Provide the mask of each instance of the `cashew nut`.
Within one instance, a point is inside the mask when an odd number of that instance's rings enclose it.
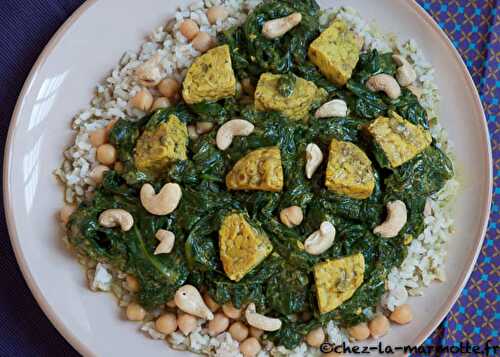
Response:
[[[387,217],[385,221],[380,225],[374,228],[373,233],[378,234],[382,237],[389,238],[397,236],[399,232],[404,226],[407,220],[407,211],[406,206],[404,202],[400,200],[398,200],[387,203]]]
[[[335,228],[329,221],[324,221],[320,226],[319,230],[314,232],[305,240],[304,244],[304,248],[306,252],[312,255],[319,255],[329,249],[333,244],[335,238],[336,232]]]
[[[315,113],[315,118],[338,117],[346,117],[348,110],[346,102],[340,99],[334,99],[322,105]]]
[[[281,320],[276,318],[271,318],[263,315],[256,312],[256,307],[254,303],[250,303],[247,308],[245,312],[245,316],[247,323],[251,326],[259,329],[265,331],[275,331],[280,329],[282,324]]]
[[[162,75],[160,70],[161,54],[156,54],[148,60],[141,65],[135,69],[134,74],[138,81],[145,86],[151,87],[156,85],[162,80]]]
[[[216,137],[216,143],[218,148],[223,151],[227,149],[231,144],[234,136],[247,136],[251,134],[254,130],[254,125],[246,120],[240,119],[234,119],[225,123],[218,129]]]
[[[295,226],[300,225],[303,219],[303,213],[301,207],[297,206],[291,206],[289,207],[281,210],[280,213],[280,221],[288,227],[291,228]]]
[[[166,215],[174,211],[177,207],[182,196],[182,192],[180,186],[176,183],[166,183],[157,195],[152,185],[148,184],[143,185],[140,192],[140,199],[143,206],[149,213],[156,215]]]
[[[194,286],[190,285],[184,285],[177,290],[175,296],[175,302],[177,307],[183,311],[189,314],[208,320],[212,320],[214,316],[212,312],[205,303],[203,299],[198,290]]]
[[[417,75],[413,67],[403,56],[399,55],[393,55],[392,57],[395,62],[399,66],[396,73],[396,78],[401,86],[406,87],[412,84],[417,79]]]
[[[155,236],[160,242],[158,246],[156,248],[154,252],[154,255],[163,254],[167,254],[171,252],[174,246],[175,240],[175,236],[173,232],[167,230],[161,229],[156,232]]]
[[[309,143],[306,148],[306,163],[305,170],[307,179],[311,179],[314,173],[320,165],[323,160],[323,154],[320,148],[314,143]]]
[[[129,231],[132,227],[134,223],[133,217],[130,213],[123,209],[107,209],[100,214],[99,219],[99,224],[105,227],[110,228],[116,227],[118,225],[120,226],[122,231]]]
[[[389,98],[393,99],[397,99],[401,94],[401,90],[400,86],[394,77],[383,73],[370,77],[366,83],[366,87],[371,91],[375,92],[382,91],[386,93]]]
[[[301,22],[302,16],[300,12],[295,12],[288,16],[267,21],[264,23],[262,31],[263,36],[269,39],[273,39],[279,37],[283,35]]]

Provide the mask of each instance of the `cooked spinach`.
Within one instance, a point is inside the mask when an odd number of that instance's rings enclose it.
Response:
[[[153,216],[149,214],[142,208],[137,192],[126,185],[124,181],[116,178],[116,172],[107,173],[104,185],[98,189],[94,197],[91,201],[82,204],[77,212],[70,218],[68,236],[69,242],[81,252],[94,259],[107,262],[137,277],[141,286],[139,301],[146,309],[151,309],[163,303],[172,297],[178,287],[182,285],[188,277],[189,273],[182,250],[177,247],[172,254],[157,256],[153,254],[157,243],[154,236],[159,228],[172,229],[172,218]],[[129,232],[122,232],[115,229],[102,227],[98,222],[99,213],[110,208],[121,208],[127,210],[134,218],[134,226]]]
[[[285,267],[277,274],[272,276],[267,283],[266,292],[266,297],[270,308],[283,315],[287,315],[305,310],[308,295],[309,283],[309,277],[306,272],[290,267]]]
[[[289,73],[284,75],[279,79],[278,88],[279,94],[285,97],[288,97],[292,95],[295,89],[296,77],[293,73]]]
[[[385,102],[382,94],[372,92],[366,88],[363,84],[352,79],[350,79],[345,87],[350,91],[350,95],[347,96],[348,103],[352,104],[355,114],[363,118],[369,119],[373,119],[379,116],[386,114],[389,108],[389,107]]]
[[[429,128],[428,118],[426,110],[421,106],[419,102],[417,97],[410,91],[407,88],[402,89],[402,94],[393,105],[394,109],[403,117],[414,124],[419,125],[427,129]]]
[[[384,73],[393,76],[395,73],[397,68],[396,64],[392,58],[393,53],[387,53],[381,54],[376,50],[372,50],[368,52],[361,54],[355,71],[353,77],[357,81],[363,83],[370,77],[379,74]]]
[[[308,44],[317,37],[319,33],[319,26],[318,17],[319,7],[315,1],[294,1],[272,0],[260,3],[248,17],[245,23],[242,27],[244,36],[240,39],[247,42],[241,42],[237,48],[244,48],[251,62],[256,63],[259,67],[260,71],[268,71],[280,73],[287,73],[294,69],[295,64],[303,62],[307,55]],[[262,27],[265,21],[290,15],[294,12],[299,12],[303,15],[301,23],[283,36],[277,39],[268,39],[262,35]]]
[[[294,94],[296,75],[307,79],[347,102],[351,114],[344,118],[316,119],[311,115],[308,121],[293,121],[276,112],[259,112],[243,97],[238,96],[214,102],[204,102],[188,106],[182,103],[153,112],[137,122],[118,120],[108,138],[117,149],[123,169],[108,171],[92,199],[82,203],[68,224],[68,240],[80,253],[98,261],[103,261],[138,278],[141,288],[137,298],[146,309],[154,309],[172,297],[178,287],[186,283],[205,289],[219,303],[232,302],[237,308],[254,301],[259,311],[282,319],[283,327],[265,337],[288,348],[294,348],[310,330],[333,319],[345,327],[367,320],[363,310],[374,310],[384,292],[384,284],[389,270],[400,265],[405,257],[407,236],[416,237],[423,229],[423,212],[426,198],[440,190],[453,175],[451,160],[434,144],[396,169],[391,169],[382,151],[365,136],[363,128],[373,119],[394,110],[412,123],[429,128],[427,113],[414,95],[405,88],[398,100],[390,100],[386,95],[369,91],[364,84],[370,76],[381,73],[394,75],[396,67],[391,54],[372,51],[362,54],[351,78],[345,87],[339,88],[327,80],[307,58],[307,49],[311,41],[319,35],[319,7],[314,0],[269,0],[259,5],[242,25],[219,34],[219,42],[229,44],[233,68],[239,79],[249,78],[255,84],[262,72],[284,73],[279,83],[280,95],[289,96]],[[168,119],[172,114],[187,124],[206,121],[219,125],[235,117],[242,117],[255,125],[254,133],[246,137],[236,137],[226,151],[219,150],[215,143],[216,130],[188,142],[188,159],[175,162],[158,177],[152,177],[136,168],[134,162],[135,144],[144,130],[154,128]],[[225,275],[219,255],[218,235],[222,220],[229,212],[243,212],[252,225],[268,236],[273,246],[273,253],[237,283]],[[375,189],[369,198],[360,200],[328,191],[324,185],[329,146],[332,139],[352,142],[366,151],[373,163],[376,181]],[[318,314],[313,268],[319,262],[362,252],[365,262],[364,281],[351,298],[330,313]],[[225,181],[227,172],[249,151],[266,146],[279,146],[284,176],[284,192],[227,191]],[[167,182],[178,182],[182,188],[182,199],[176,210],[168,216],[153,216],[140,205],[139,191],[144,182],[149,182],[158,190]],[[384,219],[386,202],[404,200],[408,210],[408,222],[397,237],[384,239],[372,234],[373,228]],[[337,233],[334,245],[320,256],[313,256],[304,251],[303,242],[324,220],[334,223]],[[279,39],[267,39],[260,33],[266,20],[289,15],[297,11],[303,15],[302,23]],[[99,214],[109,208],[123,208],[134,216],[134,228],[127,232],[103,227],[98,223]],[[325,159],[311,180],[305,177],[305,147],[313,141],[323,152]],[[155,233],[159,228],[171,230],[176,236],[174,250],[171,254],[153,255],[157,243]],[[290,229],[279,222],[279,210],[294,205],[300,206],[305,214],[301,225]],[[313,318],[306,322],[290,318],[294,315],[308,314]]]

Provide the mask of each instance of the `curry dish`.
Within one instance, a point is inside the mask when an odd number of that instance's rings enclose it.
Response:
[[[104,172],[102,182],[71,216],[67,225],[70,243],[80,253],[132,276],[139,285],[133,299],[148,312],[162,307],[187,285],[209,296],[217,305],[227,304],[243,309],[254,303],[257,312],[267,316],[273,324],[261,338],[293,349],[309,332],[332,321],[345,328],[369,321],[379,306],[389,272],[403,263],[409,243],[423,232],[426,199],[440,190],[453,175],[452,162],[431,137],[429,118],[412,87],[397,82],[399,63],[392,54],[365,49],[362,38],[340,18],[323,27],[318,24],[319,6],[313,1],[271,0],[258,5],[242,25],[219,33],[211,48],[199,55],[188,69],[175,98],[169,106],[149,111],[138,121],[119,119],[109,132],[109,143],[116,151],[117,162]],[[280,32],[265,23],[278,19],[288,27]],[[287,26],[288,18],[300,22]]]

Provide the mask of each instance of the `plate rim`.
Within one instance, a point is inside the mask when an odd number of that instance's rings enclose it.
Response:
[[[86,356],[94,355],[90,348],[85,344],[73,333],[71,328],[62,321],[57,312],[47,301],[38,284],[33,277],[20,247],[14,217],[14,212],[11,206],[12,198],[9,188],[9,181],[12,151],[12,142],[24,99],[39,70],[47,60],[62,38],[76,21],[88,10],[97,3],[97,0],[87,0],[75,10],[53,35],[38,57],[26,78],[18,97],[10,122],[4,152],[3,175],[3,200],[7,227],[11,244],[20,270],[35,300],[51,323],[70,345],[79,353]],[[402,2],[407,7],[425,22],[430,30],[434,31],[445,44],[447,48],[458,62],[469,91],[473,94],[473,99],[476,110],[481,114],[480,124],[487,146],[487,192],[481,194],[486,196],[485,204],[482,208],[481,223],[482,228],[476,243],[476,248],[468,257],[469,268],[463,272],[442,309],[433,318],[416,338],[416,346],[421,345],[425,340],[437,327],[454,305],[468,281],[475,266],[483,244],[489,220],[492,200],[493,177],[492,162],[492,149],[486,117],[480,97],[471,75],[458,51],[454,46],[449,38],[432,17],[414,0]]]

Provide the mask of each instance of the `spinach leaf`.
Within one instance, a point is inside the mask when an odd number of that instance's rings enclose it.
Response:
[[[117,149],[118,159],[123,163],[133,168],[133,151],[137,140],[140,134],[140,128],[139,123],[135,123],[130,121],[124,120],[118,120],[114,125],[112,129],[109,134],[109,142]]]
[[[438,147],[431,146],[411,160],[405,163],[396,169],[393,174],[386,179],[385,183],[388,194],[386,195],[387,199],[398,197],[405,199],[411,199],[417,196],[428,196],[440,190],[444,185],[453,175],[453,169],[451,161]]]
[[[275,220],[270,220],[263,224],[264,229],[268,234],[277,253],[286,260],[288,264],[298,269],[307,271],[311,271],[313,266],[320,260],[317,256],[313,256],[304,251],[302,242],[306,238],[295,230],[287,227],[279,223]]]
[[[215,131],[203,136],[196,141],[191,143],[190,147],[191,151],[191,159],[176,162],[171,167],[168,174],[169,180],[191,186],[198,186],[204,183],[219,183],[224,182],[224,175],[226,167],[222,153],[214,146],[215,138]]]
[[[343,118],[337,118],[328,120],[311,120],[310,125],[310,129],[314,137],[326,147],[328,147],[332,139],[344,141],[356,142],[360,140],[362,126],[366,124],[366,121],[351,117],[345,117]]]
[[[268,72],[290,74],[294,71],[331,92],[335,87],[318,72],[314,66],[307,61],[307,52],[309,45],[319,34],[319,7],[315,0],[302,0],[298,1],[284,0],[272,0],[261,3],[251,12],[243,26],[227,30],[218,35],[218,42],[229,44],[233,66],[239,78],[251,78],[255,83],[261,73]],[[268,39],[262,35],[262,27],[265,21],[289,15],[294,12],[301,12],[302,20],[300,24],[278,39]]]
[[[221,304],[228,302],[232,302],[232,304],[238,308],[247,303],[254,302],[258,307],[262,307],[266,305],[266,300],[264,288],[264,282],[269,279],[278,272],[283,263],[280,257],[273,254],[252,271],[246,275],[243,279],[238,282],[234,282],[228,279],[225,275],[213,273],[208,275],[205,281],[208,286],[208,291],[215,301]]]
[[[350,103],[354,105],[354,113],[359,116],[363,118],[372,119],[384,114],[387,112],[388,108],[387,104],[384,101],[380,93],[375,93],[370,91],[363,85],[351,79],[347,82],[346,86],[348,90],[352,92],[353,98]]]
[[[427,112],[420,104],[418,99],[412,92],[405,88],[402,89],[402,94],[393,104],[393,109],[399,113],[402,117],[416,125],[420,125],[426,129],[429,129],[429,124],[428,119]]]
[[[168,255],[156,256],[153,253],[157,243],[154,233],[160,228],[170,228],[172,223],[171,218],[152,216],[143,209],[136,192],[126,187],[123,182],[120,186],[116,174],[108,174],[104,184],[96,193],[93,199],[89,203],[84,203],[72,217],[69,223],[69,240],[81,253],[100,261],[106,261],[120,269],[130,273],[137,277],[140,283],[139,302],[147,309],[152,309],[172,297],[178,287],[184,283],[189,273],[182,253],[180,245],[176,245],[175,251]],[[134,218],[134,226],[129,232],[123,232],[118,228],[104,228],[98,222],[99,215],[105,210],[110,208],[121,208],[132,214]]]
[[[285,317],[281,318],[282,322],[282,327],[277,331],[269,333],[266,337],[277,345],[282,345],[288,349],[293,349],[299,345],[302,341],[305,336],[313,329],[317,327],[321,324],[314,320],[307,323],[299,322],[294,322]]]
[[[152,309],[172,298],[178,288],[183,285],[187,278],[189,273],[180,248],[179,244],[174,251],[169,254],[157,256],[153,254],[154,248],[151,244],[147,244],[146,237],[144,237],[136,224],[131,231],[126,233],[130,260],[128,266],[128,270],[134,274],[139,280],[141,288],[139,292],[139,301],[142,306],[147,309]]]
[[[234,98],[228,98],[222,100],[218,102],[203,102],[192,104],[190,108],[195,113],[199,116],[198,121],[215,122],[213,123],[221,124],[230,119],[231,119],[238,114],[238,108],[236,102]]]
[[[278,205],[279,193],[267,192],[262,191],[253,193],[243,192],[235,195],[235,199],[238,200],[239,204],[248,212],[251,218],[255,220],[272,219]]]
[[[372,76],[383,73],[394,76],[398,67],[392,58],[393,53],[387,53],[381,54],[375,49],[368,52],[361,54],[358,63],[354,72],[353,78],[357,81],[363,83]]]
[[[215,271],[217,270],[222,271],[219,262],[218,246],[217,242],[218,222],[217,218],[212,215],[208,215],[199,220],[190,232],[185,244],[185,253],[187,262],[190,270],[195,270],[204,271],[211,270]]]
[[[271,1],[260,3],[248,17],[243,27],[246,42],[247,52],[254,63],[257,63],[264,72],[268,71],[282,73],[288,72],[294,68],[294,62],[302,62],[307,56],[307,51],[309,43],[319,35],[318,6],[314,1],[291,1],[271,0]],[[300,24],[278,39],[267,39],[262,34],[262,27],[265,21],[290,15],[291,13],[299,11],[302,15],[302,20]]]
[[[316,84],[320,88],[325,89],[329,95],[334,94],[338,89],[338,87],[323,76],[315,65],[307,61],[301,63],[297,63],[295,70],[298,75],[303,78]]]
[[[278,84],[278,90],[281,96],[288,97],[292,95],[294,91],[296,82],[296,77],[293,73],[289,73],[284,75],[279,79]]]
[[[145,127],[147,129],[154,128],[161,123],[166,122],[171,115],[175,115],[179,120],[187,124],[193,122],[195,118],[188,108],[185,104],[178,104],[170,107],[158,109],[149,116],[147,116],[140,121],[143,122],[146,120]]]
[[[269,307],[283,315],[287,315],[299,312],[304,310],[307,304],[308,289],[310,288],[308,274],[302,271],[287,267],[274,276],[272,276],[268,282],[266,289],[266,296]]]
[[[228,211],[232,209],[238,209],[239,206],[235,200],[233,200],[230,194],[226,192],[217,192],[205,190],[199,191],[193,188],[183,188],[182,200],[180,201],[179,205],[172,215],[175,219],[178,227],[187,232],[191,231],[202,217],[213,213],[223,209]]]
[[[239,78],[245,78],[258,77],[260,73],[259,67],[255,64],[251,62],[249,54],[247,52],[245,34],[242,27],[234,27],[217,34],[218,43],[228,45],[230,49],[232,64],[233,69]]]
[[[384,201],[402,200],[406,205],[408,213],[408,218],[407,223],[403,229],[399,234],[401,236],[409,236],[416,238],[424,229],[424,220],[423,213],[427,197],[439,191],[453,175],[453,168],[450,160],[438,147],[432,146],[411,160],[397,168],[385,181],[387,190],[384,196]]]

